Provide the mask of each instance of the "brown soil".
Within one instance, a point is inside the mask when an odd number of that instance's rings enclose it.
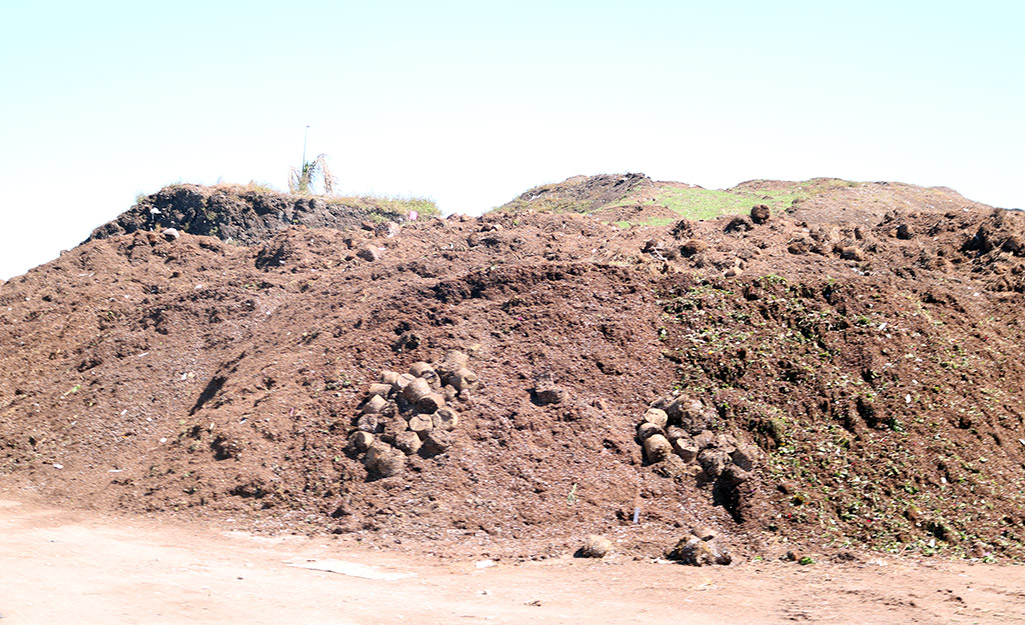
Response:
[[[78,623],[207,623],[255,625],[306,622],[336,625],[359,623],[418,623],[429,625],[459,622],[514,623],[587,622],[620,623],[795,623],[1020,623],[1025,568],[875,556],[845,561],[823,560],[810,567],[776,561],[758,561],[711,569],[698,569],[614,553],[599,561],[565,556],[541,562],[435,558],[377,550],[335,538],[263,537],[240,531],[217,533],[201,526],[145,519],[113,519],[94,513],[57,511],[31,503],[0,500],[0,574],[6,592],[0,594],[0,615],[6,623],[40,625]]]
[[[539,559],[572,553],[589,533],[610,536],[622,553],[660,557],[693,528],[712,527],[738,560],[795,553],[821,559],[849,547],[998,559],[1024,556],[1025,514],[1022,504],[1023,426],[1020,310],[1025,289],[1025,222],[1018,213],[988,209],[943,193],[942,202],[922,202],[930,190],[874,185],[820,194],[761,225],[735,218],[624,230],[581,215],[513,213],[408,223],[392,238],[385,231],[289,228],[249,248],[186,233],[174,241],[147,231],[93,240],[0,287],[0,472],[4,486],[63,505],[189,518],[262,532],[330,533],[396,549]],[[452,348],[466,353],[481,385],[451,401],[461,418],[442,448],[427,445],[390,478],[367,468],[368,456],[348,444],[368,388],[384,369],[402,373],[417,360],[438,363]],[[699,462],[648,462],[635,429],[651,403],[680,394],[698,400],[709,435]],[[751,448],[750,472],[731,450]]]

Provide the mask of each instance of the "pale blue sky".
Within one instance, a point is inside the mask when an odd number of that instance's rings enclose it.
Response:
[[[515,3],[457,2],[53,2],[0,0],[0,207],[0,279],[56,257],[132,204],[136,195],[175,182],[264,182],[284,189],[289,168],[300,161],[304,127],[311,125],[308,154],[328,153],[342,192],[433,196],[444,212],[481,213],[534,185],[580,174],[640,171],[653,177],[722,188],[753,178],[803,179],[824,176],[950,186],[972,199],[1004,207],[1025,207],[1021,177],[1025,169],[1025,2],[687,2],[519,1]]]

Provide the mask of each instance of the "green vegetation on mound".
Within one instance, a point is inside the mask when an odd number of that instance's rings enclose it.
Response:
[[[850,282],[826,279],[818,283],[791,284],[779,275],[768,275],[752,282],[683,278],[659,293],[664,312],[665,357],[678,364],[678,390],[708,398],[718,407],[722,427],[746,429],[767,452],[766,475],[774,488],[768,492],[769,506],[741,495],[735,513],[787,538],[814,528],[840,547],[856,544],[889,552],[946,553],[984,558],[998,554],[1019,559],[1025,551],[1025,534],[1013,516],[1025,509],[1024,484],[1015,448],[1022,407],[1021,399],[1001,389],[992,364],[1005,365],[1016,357],[988,338],[1000,330],[997,322],[978,323],[977,340],[969,337],[957,308],[934,303],[928,293],[874,291]]]
[[[397,215],[406,218],[410,211],[417,211],[419,218],[440,216],[441,212],[433,199],[421,197],[384,196],[317,196],[330,206],[338,206],[357,207],[367,212],[372,221],[387,221]]]
[[[727,190],[713,190],[678,183],[653,181],[642,174],[576,176],[565,181],[536,186],[495,210],[505,212],[531,211],[545,213],[571,213],[592,214],[604,221],[623,227],[668,225],[680,219],[707,220],[726,215],[746,213],[753,205],[765,204],[775,213],[790,210],[795,204],[834,189],[857,186],[861,183],[829,178],[817,178],[799,182],[757,180],[745,182]]]
[[[672,187],[662,187],[652,204],[665,207],[679,214],[680,218],[706,220],[729,214],[739,214],[748,212],[754,204],[767,204],[774,213],[790,207],[795,200],[807,198],[807,192],[796,185],[792,189],[765,191],[728,190],[724,191],[703,189],[699,187],[686,188]],[[656,219],[649,225],[668,225],[670,219]]]

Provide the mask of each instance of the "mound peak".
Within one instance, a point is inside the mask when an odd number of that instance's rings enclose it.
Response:
[[[165,187],[156,193],[140,198],[136,204],[113,220],[97,228],[86,242],[141,231],[159,231],[167,227],[195,235],[210,236],[244,245],[250,245],[267,240],[280,231],[295,225],[317,228],[352,229],[365,222],[406,221],[412,209],[425,217],[439,214],[435,205],[429,200],[416,199],[402,200],[366,197],[307,196],[286,194],[256,185],[217,185],[212,187],[190,184],[179,184]]]

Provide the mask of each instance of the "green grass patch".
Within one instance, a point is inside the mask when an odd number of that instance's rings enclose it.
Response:
[[[695,188],[664,187],[658,192],[652,205],[662,206],[676,212],[683,218],[698,220],[713,219],[720,216],[747,213],[755,204],[767,204],[774,213],[786,210],[797,200],[808,198],[809,193],[796,186],[792,189],[780,190],[734,190],[724,191]],[[631,199],[619,201],[615,206],[630,205]],[[672,220],[661,220],[668,224]]]
[[[328,204],[360,208],[368,212],[372,220],[388,221],[396,216],[406,217],[410,211],[416,211],[421,218],[440,216],[441,212],[434,201],[430,198],[418,197],[390,196],[355,196],[349,197],[317,196]]]

